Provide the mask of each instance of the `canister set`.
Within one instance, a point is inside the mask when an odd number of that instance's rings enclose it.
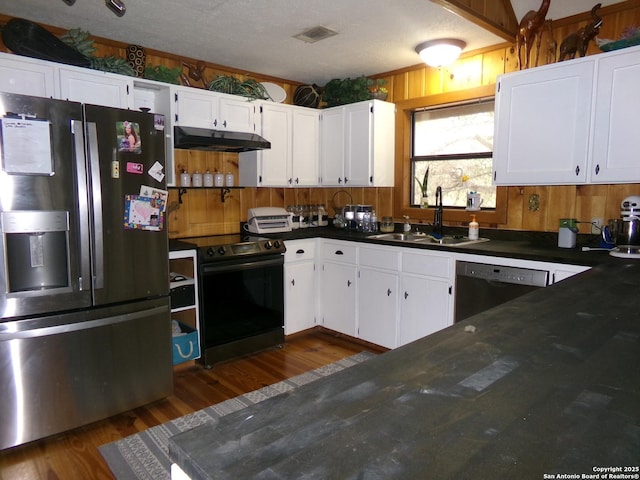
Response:
[[[226,175],[219,172],[212,173],[208,170],[203,174],[197,171],[191,175],[187,172],[183,171],[180,176],[180,186],[185,187],[233,187],[235,183],[235,177],[233,173],[227,173]]]
[[[291,219],[291,228],[296,229],[312,227],[321,227],[328,226],[328,214],[324,204],[316,204],[314,205],[290,205],[286,207]]]

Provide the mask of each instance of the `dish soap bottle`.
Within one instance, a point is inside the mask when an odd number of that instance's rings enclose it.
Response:
[[[476,215],[471,215],[471,221],[469,224],[468,234],[468,238],[471,240],[477,240],[479,237],[479,225],[477,221],[476,220]]]
[[[409,221],[409,219],[410,217],[406,215],[402,216],[404,217],[405,221],[403,225],[403,231],[406,232],[410,232],[411,230],[411,225]]]

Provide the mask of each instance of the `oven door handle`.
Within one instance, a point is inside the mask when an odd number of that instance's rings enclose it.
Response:
[[[277,258],[257,260],[248,259],[244,261],[236,260],[232,262],[222,263],[202,264],[202,274],[204,275],[212,273],[220,273],[232,271],[249,270],[273,266],[284,266],[284,260],[283,256],[278,256]]]

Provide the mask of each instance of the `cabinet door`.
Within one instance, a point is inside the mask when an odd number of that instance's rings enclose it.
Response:
[[[315,305],[316,299],[315,276],[314,261],[306,261],[290,264],[285,264],[284,270],[285,278],[285,334],[292,334],[313,327],[315,323],[315,318],[316,310]]]
[[[129,77],[84,69],[78,68],[59,68],[60,82],[60,95],[61,99],[96,105],[118,108],[133,108],[132,94],[133,90],[133,80]]]
[[[255,132],[255,123],[254,119],[255,111],[255,102],[249,100],[245,98],[238,97],[220,96],[218,107],[218,128],[230,131],[253,133]]]
[[[344,265],[329,262],[325,262],[323,266],[322,277],[322,294],[323,325],[327,328],[333,330],[355,337],[356,333],[356,266]]]
[[[56,73],[53,66],[45,62],[41,62],[30,60],[22,60],[19,56],[6,54],[0,55],[0,91],[10,93],[50,98],[57,98],[56,79]]]
[[[346,147],[345,158],[345,184],[349,186],[367,186],[371,185],[372,140],[372,106],[370,102],[362,102],[355,104],[349,105],[345,107],[345,143]]]
[[[396,341],[398,302],[398,290],[399,278],[397,274],[371,269],[361,268],[359,273],[358,290],[359,305],[358,312],[358,337],[369,342],[389,348],[394,348],[398,345]]]
[[[612,183],[617,182],[627,183],[640,181],[640,163],[637,156],[640,151],[640,136],[637,131],[637,120],[640,110],[640,48],[627,51],[621,51],[614,55],[606,56],[598,60],[598,69],[596,86],[593,139],[593,149],[591,171],[591,181],[596,182]]]
[[[322,113],[321,128],[321,162],[322,184],[326,186],[344,186],[344,141],[345,137],[344,126],[344,107],[335,107],[327,109]]]
[[[593,82],[594,60],[584,59],[503,75],[497,83],[495,130],[494,139],[494,183],[498,185],[539,185],[543,184],[584,183],[587,177],[587,165]]]
[[[442,329],[451,324],[451,296],[449,292],[450,282],[421,276],[403,275],[401,280],[400,305],[401,314],[399,328],[399,346],[406,344]]]
[[[319,126],[320,122],[319,117],[319,113],[316,109],[298,108],[293,108],[292,128],[293,126],[292,136],[291,177],[293,186],[317,186],[319,182]]]
[[[292,113],[288,105],[266,104],[261,106],[261,135],[271,142],[271,148],[257,152],[257,158],[261,167],[261,186],[286,186],[291,184],[291,176],[289,168],[291,157],[291,130]]]
[[[176,87],[174,90],[174,100],[175,104],[174,119],[176,125],[181,125],[193,127],[213,129],[217,127],[218,123],[217,116],[217,98],[210,92],[199,90],[194,88],[182,87]]]

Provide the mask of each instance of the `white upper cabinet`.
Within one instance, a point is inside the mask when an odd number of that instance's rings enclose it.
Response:
[[[239,153],[239,180],[241,186],[270,186],[277,187],[316,186],[318,182],[319,144],[319,110],[263,101],[259,106],[258,133],[272,144],[270,149]]]
[[[175,125],[221,130],[253,133],[255,129],[255,102],[239,97],[188,87],[176,86],[172,88],[174,98],[173,115],[173,121]]]
[[[345,152],[345,122],[344,111],[342,107],[335,107],[323,110],[321,117],[321,170],[322,184],[326,186],[345,186],[345,170],[344,166]]]
[[[598,183],[629,183],[640,182],[640,164],[637,160],[640,140],[635,128],[637,113],[640,109],[640,46],[624,49],[503,75],[498,79],[496,99],[496,126],[494,140],[494,184],[499,185],[542,185]]]
[[[321,128],[321,155],[322,185],[327,186],[394,186],[395,123],[395,105],[387,102],[371,100],[323,110]]]
[[[640,149],[640,137],[637,126],[640,113],[640,49],[630,48],[605,56],[598,61],[594,115],[592,159],[590,178],[592,182],[607,183],[623,183],[640,181],[640,162],[638,156]]]
[[[60,99],[102,106],[127,109],[133,107],[133,78],[79,67],[62,66],[58,68],[60,79]]]
[[[59,87],[55,64],[4,53],[0,53],[0,91],[11,93],[42,97],[58,98]]]
[[[587,178],[587,167],[594,61],[558,63],[543,67],[521,71],[502,76],[498,81],[495,107],[494,162],[494,183],[498,185],[527,185],[584,183]]]

